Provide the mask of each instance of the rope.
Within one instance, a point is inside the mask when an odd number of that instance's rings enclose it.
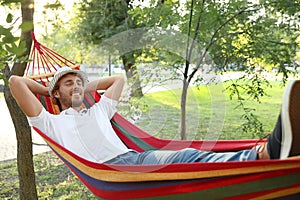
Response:
[[[35,37],[34,32],[30,32],[33,40],[33,44],[31,52],[29,58],[32,61],[27,63],[27,66],[25,76],[29,78],[31,78],[35,80],[41,80],[44,78],[48,79],[48,78],[52,77],[57,70],[57,69],[62,67],[64,66],[68,66],[72,68],[72,69],[79,68],[79,66],[75,64],[76,63],[64,57],[52,50],[38,42]]]

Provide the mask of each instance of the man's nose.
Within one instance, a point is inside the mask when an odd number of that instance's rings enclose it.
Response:
[[[73,86],[74,90],[76,88],[80,88],[80,84],[76,82],[75,82]]]

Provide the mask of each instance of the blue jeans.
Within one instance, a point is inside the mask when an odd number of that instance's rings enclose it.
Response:
[[[257,160],[257,153],[255,149],[247,150],[243,150],[236,152],[225,152],[220,153],[210,152],[198,150],[191,148],[188,148],[176,151],[168,150],[154,150],[142,152],[140,153],[135,151],[131,151],[124,154],[118,156],[104,163],[111,164],[160,164],[181,163],[204,162],[221,162],[234,161]]]

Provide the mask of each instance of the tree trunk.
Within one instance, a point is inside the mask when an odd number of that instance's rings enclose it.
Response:
[[[188,87],[189,84],[186,78],[184,78],[183,81],[183,86],[181,98],[181,133],[180,131],[181,135],[181,140],[185,140],[187,139],[186,130],[186,106]]]
[[[5,99],[15,128],[17,140],[17,159],[19,178],[19,195],[21,200],[25,200],[30,199],[32,200],[37,199],[37,194],[35,182],[35,176],[32,155],[32,144],[31,129],[29,125],[26,117],[20,109],[12,96],[8,87],[6,86],[4,90]]]
[[[19,178],[19,188],[20,186],[19,195],[21,200],[38,200],[36,189],[34,167],[33,163],[32,146],[32,142],[31,129],[29,125],[26,117],[19,107],[14,99],[11,94],[9,87],[5,84],[4,93],[5,99],[15,128],[17,141],[17,159]],[[22,0],[21,6],[22,18],[23,22],[29,22],[33,23],[34,0]],[[15,63],[11,71],[8,66],[6,66],[3,73],[6,80],[8,80],[11,75],[17,75],[22,76],[24,73],[26,67],[26,63]],[[30,32],[24,32],[22,29],[21,37],[21,41],[26,41],[26,52],[22,55],[25,56],[29,55],[32,42]]]
[[[125,54],[127,55],[122,56],[122,59],[127,78],[132,84],[131,92],[131,96],[135,97],[139,97],[139,98],[143,96],[142,87],[141,88],[141,83],[134,60],[133,56],[131,55]]]

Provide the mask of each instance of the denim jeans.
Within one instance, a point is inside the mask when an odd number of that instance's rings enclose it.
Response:
[[[111,164],[160,164],[181,163],[204,162],[221,162],[234,161],[257,160],[257,153],[255,148],[248,150],[243,150],[236,152],[225,152],[220,153],[210,152],[198,150],[191,148],[188,148],[176,151],[168,150],[154,150],[142,152],[140,153],[135,151],[131,151],[124,154],[118,156],[104,163]]]

